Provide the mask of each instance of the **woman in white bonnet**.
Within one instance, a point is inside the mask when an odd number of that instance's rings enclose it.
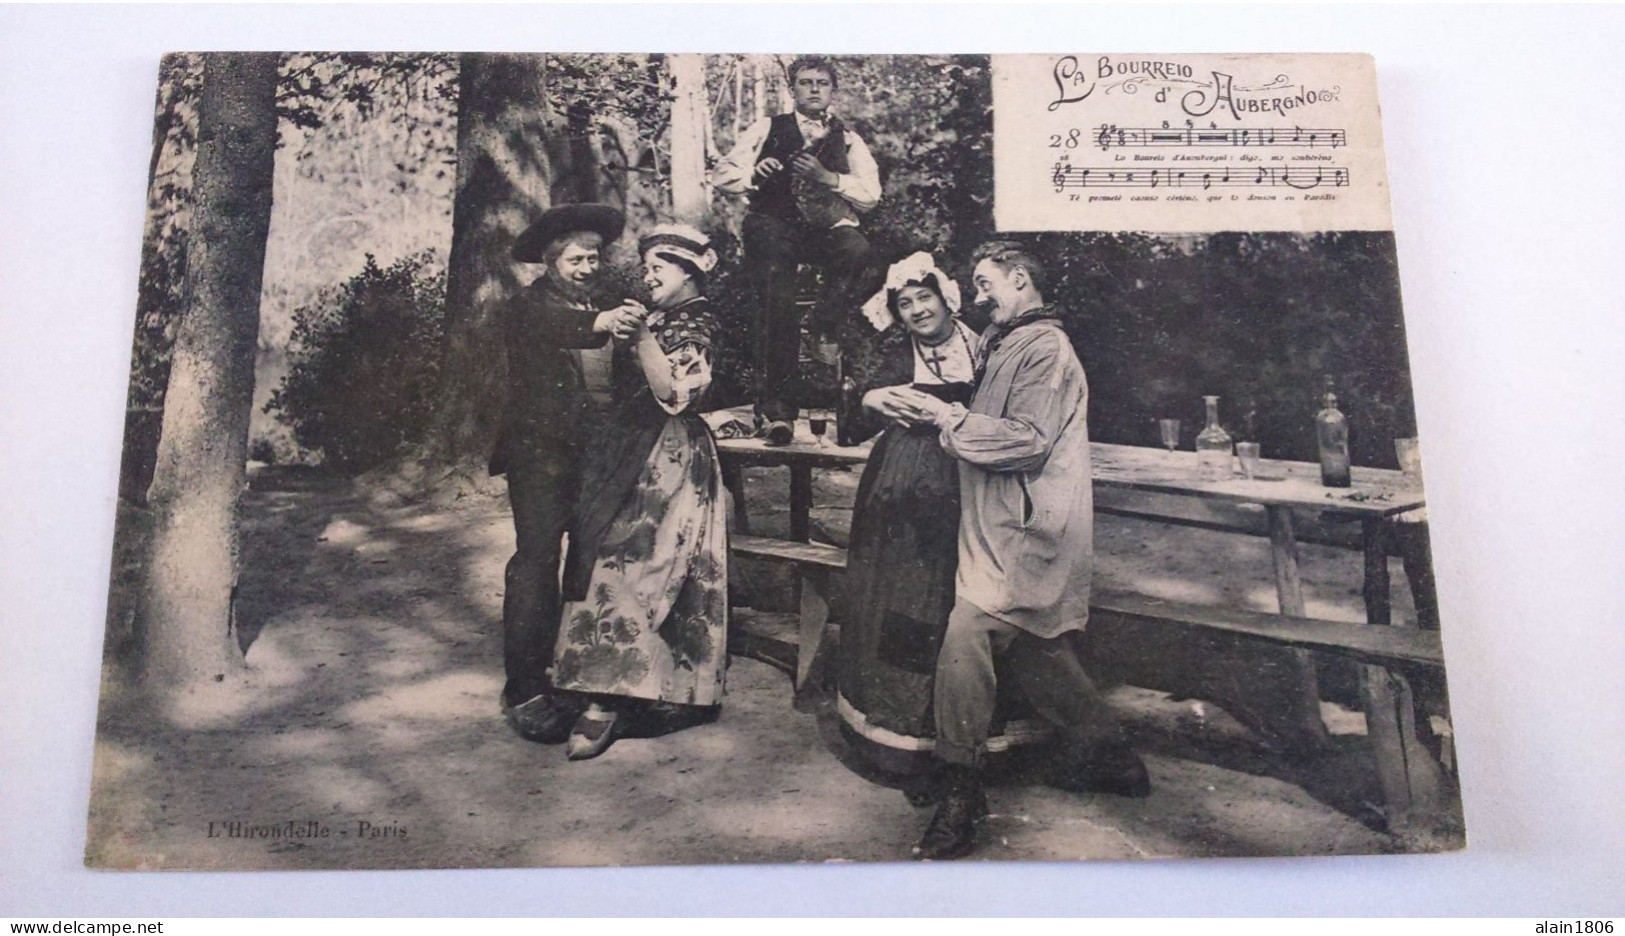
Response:
[[[958,465],[941,447],[935,425],[911,423],[912,407],[900,404],[898,391],[909,387],[951,403],[971,400],[978,336],[956,317],[962,300],[957,283],[938,268],[932,256],[921,251],[891,266],[883,289],[863,306],[863,315],[880,333],[878,358],[858,378],[865,405],[859,438],[880,434],[859,483],[855,501],[847,572],[849,617],[841,631],[837,707],[850,744],[876,774],[902,786],[916,804],[929,801],[930,750],[935,733],[930,706],[936,660],[954,598],[960,506]],[[1010,724],[1003,732],[996,725],[991,746],[1004,749],[1018,737],[1020,725]]]

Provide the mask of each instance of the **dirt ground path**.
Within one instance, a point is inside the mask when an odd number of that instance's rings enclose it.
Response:
[[[261,468],[248,497],[239,625],[248,644],[249,673],[225,695],[229,703],[185,726],[160,725],[109,687],[100,719],[87,860],[98,867],[242,869],[464,867],[903,860],[929,815],[842,766],[830,712],[795,712],[787,678],[762,663],[736,657],[729,670],[727,699],[718,722],[657,738],[620,741],[598,760],[570,764],[559,750],[515,738],[500,718],[502,570],[513,541],[505,501],[475,496],[450,505],[395,504],[315,472]],[[1301,767],[1271,758],[1245,730],[1214,706],[1120,686],[1109,695],[1147,754],[1155,792],[1146,800],[1080,796],[1017,781],[994,787],[980,858],[1034,860],[1359,853],[1456,847],[1455,834],[1399,842],[1359,820],[1359,784],[1328,793],[1325,776],[1366,772],[1359,714],[1326,707],[1341,748],[1310,777]],[[1101,579],[1175,597],[1274,608],[1266,541],[1103,517],[1097,529]],[[1304,569],[1311,613],[1358,620],[1359,563],[1333,549],[1305,548]],[[753,517],[767,529],[782,521],[775,476],[761,471],[748,479]],[[835,474],[818,479],[820,503],[849,504],[855,476]],[[820,510],[819,525],[843,533],[841,510]]]

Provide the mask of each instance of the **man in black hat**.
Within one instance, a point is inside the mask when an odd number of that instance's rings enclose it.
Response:
[[[746,259],[755,275],[762,300],[756,324],[757,417],[766,422],[769,443],[788,444],[796,414],[801,321],[796,306],[796,266],[803,262],[821,265],[826,281],[824,308],[815,327],[834,328],[845,310],[855,311],[878,284],[864,281],[874,275],[869,242],[859,228],[859,214],[871,210],[882,196],[878,168],[864,141],[829,111],[839,80],[833,63],[819,55],[795,58],[788,70],[795,112],[761,120],[745,130],[711,175],[716,188],[730,194],[749,194],[749,212],[743,222],[742,239]]]
[[[543,274],[502,308],[509,369],[503,431],[489,467],[492,475],[506,474],[516,533],[516,552],[506,567],[503,615],[506,682],[502,697],[505,717],[520,736],[544,743],[563,743],[578,713],[574,699],[552,697],[545,672],[554,654],[561,613],[559,582],[561,543],[578,491],[582,428],[588,423],[594,393],[609,387],[589,387],[588,377],[608,373],[592,359],[605,357],[610,336],[625,338],[635,332],[642,310],[628,303],[607,311],[596,308],[590,291],[597,278],[601,250],[620,236],[625,222],[621,212],[606,205],[578,204],[551,209],[517,239],[511,251],[515,261],[544,264]]]

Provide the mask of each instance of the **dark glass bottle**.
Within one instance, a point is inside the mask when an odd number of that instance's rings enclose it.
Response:
[[[844,447],[856,446],[860,441],[859,436],[861,432],[858,426],[861,415],[862,401],[856,382],[850,375],[845,373],[845,355],[838,359],[838,384],[835,411],[836,445]]]
[[[1328,376],[1323,400],[1323,407],[1316,415],[1315,423],[1323,485],[1330,487],[1349,487],[1351,483],[1348,432],[1346,418],[1337,407],[1337,400],[1331,380]]]

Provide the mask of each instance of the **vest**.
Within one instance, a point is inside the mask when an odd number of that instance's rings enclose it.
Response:
[[[750,199],[750,209],[794,223],[804,222],[825,230],[844,218],[856,219],[856,212],[837,194],[821,188],[798,197],[793,173],[789,169],[789,160],[804,151],[810,151],[827,170],[842,175],[850,172],[844,126],[838,117],[829,117],[829,131],[815,147],[809,150],[793,112],[773,117],[758,160],[774,158],[785,164],[785,169],[759,182]]]

